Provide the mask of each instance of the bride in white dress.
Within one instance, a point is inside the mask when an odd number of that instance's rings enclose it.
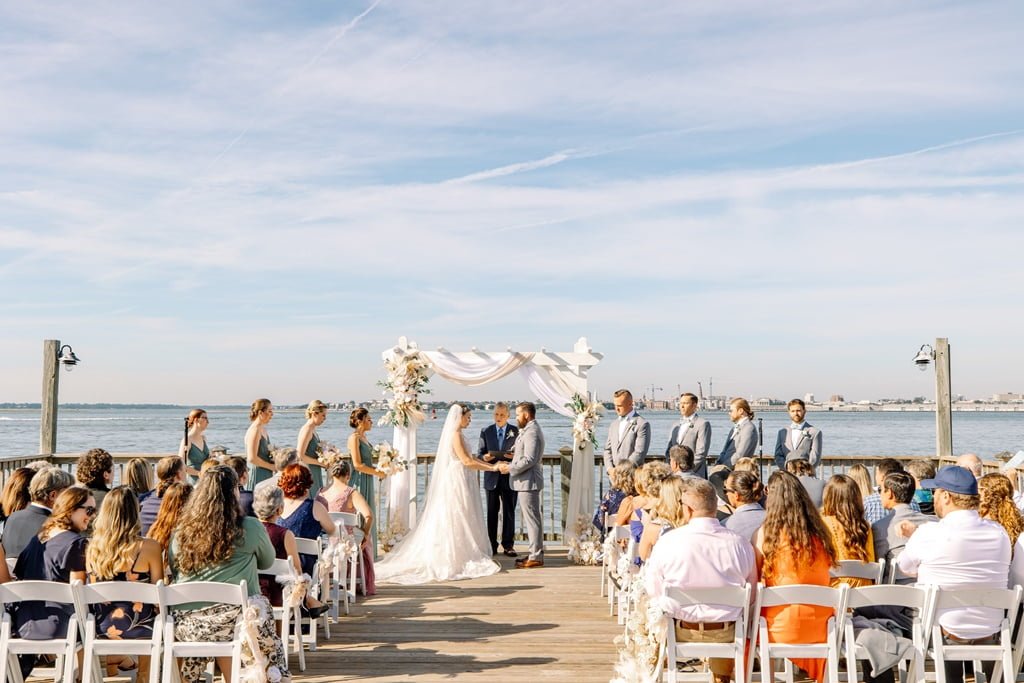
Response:
[[[447,581],[482,577],[498,572],[501,567],[491,559],[490,545],[487,535],[476,471],[497,471],[496,467],[473,458],[463,431],[471,422],[471,412],[464,406],[455,403],[450,409],[441,435],[423,509],[413,530],[375,566],[377,583],[419,584],[437,581]]]

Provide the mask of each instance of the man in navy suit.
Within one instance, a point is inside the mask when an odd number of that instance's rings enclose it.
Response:
[[[498,544],[497,535],[499,508],[502,518],[502,534],[501,545],[506,556],[513,557],[517,556],[514,546],[516,492],[510,486],[509,475],[496,472],[484,472],[484,479],[487,501],[487,520],[488,534],[493,554],[497,553]],[[515,439],[518,434],[518,427],[509,423],[509,410],[506,403],[497,403],[494,410],[494,424],[481,429],[477,453],[477,457],[486,463],[502,462],[507,463],[512,461],[512,451]]]

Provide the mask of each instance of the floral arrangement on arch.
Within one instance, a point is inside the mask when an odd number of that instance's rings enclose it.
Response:
[[[596,427],[599,420],[604,411],[604,407],[601,403],[594,401],[589,403],[580,393],[574,394],[570,403],[564,405],[572,410],[575,416],[573,424],[573,434],[577,443],[582,444],[589,441],[595,448],[598,446],[596,434]]]
[[[379,532],[378,536],[381,552],[386,553],[390,552],[409,532],[408,528],[398,520],[392,520],[384,530]]]
[[[626,592],[628,605],[624,634],[616,637],[615,642],[619,651],[619,660],[615,667],[615,676],[610,683],[651,683],[660,680],[667,628],[667,622],[663,612],[657,604],[649,599],[644,583],[644,567],[623,581],[622,590]]]
[[[568,551],[567,556],[570,561],[578,565],[600,565],[602,560],[603,544],[599,531],[585,515],[581,515],[577,518],[574,528],[575,533],[568,538]]]
[[[416,349],[411,349],[403,355],[391,355],[384,363],[387,374],[387,378],[377,384],[385,389],[384,395],[392,394],[388,401],[388,409],[380,420],[381,424],[403,427],[421,424],[426,418],[418,395],[431,393],[427,388],[429,363]]]

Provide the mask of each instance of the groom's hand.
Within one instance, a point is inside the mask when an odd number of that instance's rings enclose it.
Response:
[[[509,465],[506,463],[500,463],[497,467],[499,472],[503,474],[509,474]]]

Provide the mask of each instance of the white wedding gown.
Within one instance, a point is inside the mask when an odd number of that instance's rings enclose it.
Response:
[[[476,471],[464,466],[452,448],[452,439],[461,438],[469,453],[467,441],[456,428],[461,420],[461,407],[452,406],[441,437],[423,509],[414,529],[391,550],[375,567],[376,582],[408,585],[484,577],[500,571],[500,566],[491,559],[490,545],[487,535]]]

